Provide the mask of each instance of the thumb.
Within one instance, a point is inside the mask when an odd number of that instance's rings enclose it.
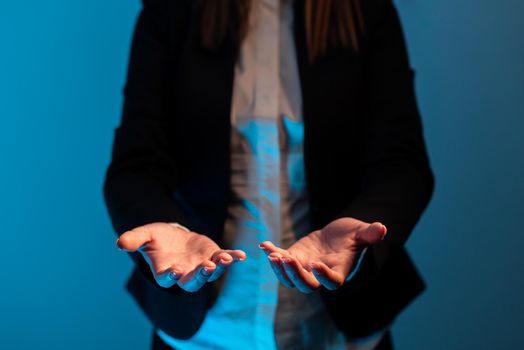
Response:
[[[356,240],[360,243],[364,245],[370,245],[376,243],[384,238],[387,232],[387,228],[382,223],[378,222],[374,222],[366,228],[362,230],[357,233]]]
[[[151,235],[149,231],[143,228],[139,227],[129,231],[124,232],[117,240],[116,243],[119,248],[123,250],[130,251],[135,251],[145,244],[151,241]]]

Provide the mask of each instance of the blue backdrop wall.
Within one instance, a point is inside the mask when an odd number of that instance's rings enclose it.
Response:
[[[132,266],[130,259],[114,247],[115,239],[103,204],[101,186],[109,157],[114,127],[118,124],[131,34],[140,5],[138,1],[108,0],[76,1],[54,0],[45,1],[4,1],[0,6],[0,204],[2,260],[0,267],[0,349],[95,349],[147,349],[151,327],[122,287]],[[524,3],[520,0],[448,0],[434,1],[396,0],[409,44],[411,61],[417,73],[417,92],[425,126],[425,132],[437,183],[435,197],[407,245],[428,283],[429,290],[403,313],[394,326],[395,343],[399,349],[506,349],[519,347],[524,319],[524,240],[520,220],[524,213],[524,163],[522,157],[524,146],[524,48],[522,42]]]

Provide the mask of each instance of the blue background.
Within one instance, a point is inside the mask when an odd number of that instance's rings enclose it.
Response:
[[[3,1],[0,7],[0,204],[2,260],[0,267],[0,349],[95,349],[147,349],[151,327],[122,287],[132,266],[131,260],[114,247],[114,237],[102,200],[102,181],[109,159],[114,127],[118,124],[131,35],[139,5],[138,1],[108,0],[74,1],[59,0],[31,1]],[[407,244],[430,289],[400,316],[393,329],[397,349],[505,349],[521,347],[524,318],[524,236],[521,229],[524,188],[523,140],[524,122],[524,47],[522,43],[524,4],[523,0],[451,0],[431,1],[397,0],[405,30],[412,64],[417,72],[417,91],[437,186],[433,201]]]

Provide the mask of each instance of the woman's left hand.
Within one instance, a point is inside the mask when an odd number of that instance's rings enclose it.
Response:
[[[376,222],[371,224],[352,218],[341,218],[330,223],[320,230],[314,231],[299,240],[287,249],[281,249],[268,240],[258,245],[267,255],[271,266],[280,282],[290,288],[295,287],[304,293],[309,293],[323,286],[331,290],[339,288],[358,266],[359,259],[365,248],[383,239],[387,231],[383,224]]]

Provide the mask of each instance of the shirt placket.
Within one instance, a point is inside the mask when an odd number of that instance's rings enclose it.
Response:
[[[281,229],[280,210],[281,199],[280,188],[280,165],[279,132],[278,127],[280,82],[279,78],[280,58],[279,46],[280,20],[280,0],[260,0],[259,4],[260,8],[258,21],[264,25],[257,25],[254,33],[256,70],[256,76],[254,90],[255,97],[254,116],[257,121],[258,135],[255,145],[256,149],[256,195],[259,199],[261,218],[262,223],[265,229],[261,236],[261,240],[268,240],[279,242]],[[260,275],[258,312],[260,323],[261,334],[271,331],[277,302],[277,283],[266,263],[261,265]]]

